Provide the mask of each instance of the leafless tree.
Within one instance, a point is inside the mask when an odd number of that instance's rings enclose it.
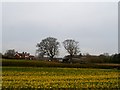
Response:
[[[80,51],[79,52],[79,47],[78,43],[80,43],[76,41],[71,39],[68,39],[64,41],[63,44],[64,47],[70,55],[70,57],[71,61],[73,56],[78,54]]]
[[[0,60],[2,57],[2,53],[0,53]]]
[[[42,40],[41,42],[37,44],[38,50],[37,48],[37,52],[42,54],[43,56],[46,55],[50,57],[50,59],[53,59],[54,56],[57,55],[59,50],[58,51],[59,47],[59,42],[57,42],[57,39],[52,37],[47,37],[47,38]]]
[[[9,58],[14,58],[15,52],[15,50],[13,49],[9,50],[8,49],[4,55]]]

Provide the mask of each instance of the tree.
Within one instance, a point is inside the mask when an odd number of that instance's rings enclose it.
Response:
[[[0,53],[0,58],[2,58],[2,53]]]
[[[13,49],[11,50],[7,50],[5,54],[6,57],[10,58],[14,58],[15,52],[15,50]]]
[[[112,63],[120,63],[120,53],[116,54],[114,54],[112,58]]]
[[[57,39],[52,37],[47,37],[47,38],[42,40],[41,42],[37,44],[38,49],[37,50],[38,53],[44,55],[42,56],[46,55],[50,57],[50,59],[53,59],[54,56],[58,54],[59,44],[59,42],[57,42]]]
[[[78,43],[80,43],[76,41],[71,39],[68,39],[64,41],[63,44],[64,47],[70,55],[70,58],[72,62],[72,58],[75,54],[76,56],[80,51],[79,52],[79,47]]]

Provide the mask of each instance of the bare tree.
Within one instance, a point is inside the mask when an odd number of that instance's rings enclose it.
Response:
[[[70,55],[70,58],[72,62],[72,58],[75,54],[76,56],[80,51],[79,52],[79,47],[78,43],[80,43],[76,41],[71,39],[68,39],[64,41],[63,44],[64,47]]]
[[[5,54],[6,57],[10,58],[14,58],[15,52],[15,50],[13,49],[9,50],[7,50]]]
[[[2,53],[0,53],[0,60],[2,57]]]
[[[50,59],[53,59],[54,56],[58,54],[59,44],[59,42],[57,42],[57,39],[52,37],[47,37],[49,38],[44,39],[39,43],[37,44],[38,50],[37,48],[37,52],[43,55],[46,55],[50,57]]]

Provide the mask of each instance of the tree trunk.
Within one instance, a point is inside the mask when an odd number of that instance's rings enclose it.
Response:
[[[53,56],[54,58],[53,54],[51,57],[50,55],[50,60],[53,61]]]
[[[70,62],[72,65],[72,59],[73,55],[70,55]]]

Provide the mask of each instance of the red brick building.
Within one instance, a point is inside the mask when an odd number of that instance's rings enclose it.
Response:
[[[32,60],[36,58],[32,55],[29,55],[31,54],[26,52],[20,53],[16,52],[14,56],[16,59],[25,59]]]

